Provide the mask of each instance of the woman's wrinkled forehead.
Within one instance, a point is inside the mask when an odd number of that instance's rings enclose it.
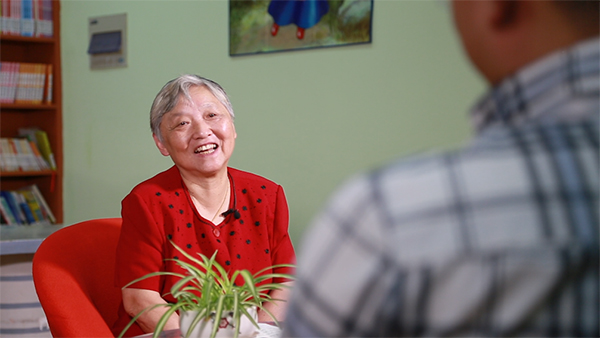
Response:
[[[177,100],[173,108],[164,114],[181,114],[180,110],[189,108],[193,111],[197,111],[202,112],[208,110],[215,110],[222,109],[227,111],[226,106],[213,95],[207,88],[208,92],[215,100],[199,100],[194,97],[193,89],[189,97],[183,94],[181,94]]]
[[[174,102],[176,102],[171,109],[167,111],[161,116],[159,130],[164,121],[168,124],[172,123],[172,122],[184,117],[198,114],[203,115],[210,112],[219,112],[224,113],[233,121],[233,116],[227,108],[224,103],[219,100],[207,86],[191,86],[186,95],[182,92]],[[200,89],[204,89],[205,90],[197,91]]]

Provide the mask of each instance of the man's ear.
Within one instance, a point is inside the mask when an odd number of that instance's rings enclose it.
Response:
[[[157,135],[153,133],[153,138],[157,147],[163,156],[168,156],[170,155],[169,152]]]
[[[490,19],[490,23],[494,29],[503,29],[510,28],[517,23],[522,10],[523,2],[518,0],[492,0],[487,2],[489,2],[491,13]]]

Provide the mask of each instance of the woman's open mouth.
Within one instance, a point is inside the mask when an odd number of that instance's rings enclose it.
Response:
[[[209,154],[215,151],[218,147],[218,145],[213,143],[210,144],[202,145],[195,150],[194,153],[199,154]]]

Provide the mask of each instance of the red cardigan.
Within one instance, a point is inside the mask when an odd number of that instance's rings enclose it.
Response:
[[[288,232],[289,216],[286,198],[282,187],[267,179],[244,171],[228,168],[231,191],[229,207],[231,211],[218,226],[198,214],[177,168],[173,167],[137,185],[122,202],[122,215],[123,223],[117,250],[115,283],[118,287],[122,287],[133,280],[152,272],[161,271],[184,271],[167,258],[186,259],[169,243],[169,239],[194,257],[199,252],[209,257],[218,249],[216,261],[230,271],[246,269],[253,273],[272,265],[288,263],[295,264],[295,254]],[[130,287],[153,290],[165,295],[178,279],[173,276],[146,279]],[[113,331],[117,336],[131,319],[121,304],[118,319],[113,327]],[[139,326],[133,325],[125,336],[143,334]],[[294,273],[289,269],[279,269],[275,272]],[[168,294],[164,300],[174,302],[173,298]],[[237,283],[243,283],[240,277]]]

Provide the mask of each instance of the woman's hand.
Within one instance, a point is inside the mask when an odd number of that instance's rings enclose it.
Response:
[[[140,312],[149,307],[158,304],[166,304],[166,301],[161,297],[159,293],[155,291],[142,289],[127,288],[122,290],[123,302],[124,307],[127,313],[132,317],[136,316]],[[161,317],[168,309],[167,307],[158,307],[152,310],[147,311],[137,319],[137,323],[145,333],[149,333],[154,331],[157,323]],[[179,317],[175,312],[169,319],[164,327],[164,330],[175,329],[179,329]]]
[[[272,313],[278,321],[284,321],[287,307],[287,303],[289,299],[291,288],[293,286],[293,282],[287,282],[282,284],[289,286],[278,290],[274,290],[269,294],[273,299],[277,299],[281,301],[268,302],[264,304],[264,308]],[[258,322],[272,322],[273,318],[269,314],[264,311],[258,311]]]

